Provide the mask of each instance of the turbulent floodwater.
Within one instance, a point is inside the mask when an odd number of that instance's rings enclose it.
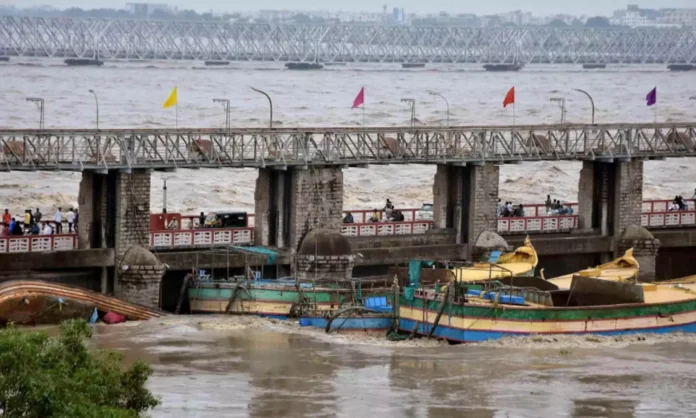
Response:
[[[164,401],[153,417],[531,417],[696,417],[696,339],[686,336],[609,339],[585,338],[527,339],[461,346],[422,341],[393,343],[374,338],[332,337],[292,325],[249,318],[188,316],[96,328],[95,345],[124,351],[128,359],[142,358],[153,364],[155,372],[148,385]],[[529,66],[517,74],[489,74],[473,66],[432,65],[423,70],[403,71],[396,65],[335,67],[318,72],[287,72],[278,64],[234,64],[228,68],[204,69],[190,63],[108,63],[102,68],[69,68],[48,60],[0,64],[0,128],[37,127],[39,111],[24,99],[33,95],[46,99],[46,127],[82,128],[95,126],[94,98],[87,90],[96,89],[100,102],[100,127],[174,127],[174,112],[160,108],[173,86],[178,84],[180,126],[200,127],[223,126],[224,114],[211,100],[218,97],[232,100],[232,126],[266,126],[268,107],[264,98],[248,89],[251,85],[266,90],[274,98],[276,126],[358,126],[363,113],[349,108],[361,85],[366,87],[366,124],[394,126],[408,123],[409,111],[399,100],[407,96],[417,100],[417,118],[427,124],[445,124],[445,103],[426,92],[436,90],[449,98],[452,124],[510,124],[512,114],[500,105],[509,86],[516,85],[518,123],[550,123],[560,120],[559,108],[548,100],[553,96],[566,96],[569,122],[589,121],[590,106],[585,97],[571,90],[576,87],[591,91],[597,104],[597,122],[639,122],[653,119],[652,110],[644,106],[644,96],[657,84],[660,121],[684,121],[696,119],[696,102],[689,102],[687,89],[696,86],[696,73],[669,73],[662,67],[622,67],[600,72],[578,71],[576,67]],[[154,174],[151,207],[156,211],[162,204],[161,180],[167,177],[169,211],[233,209],[252,210],[256,170],[181,170],[170,174]],[[433,166],[399,166],[345,170],[345,207],[372,208],[388,197],[398,206],[413,206],[432,199]],[[502,199],[531,203],[541,202],[547,193],[566,201],[576,199],[579,163],[545,162],[502,167],[500,185]],[[76,205],[79,173],[0,173],[0,206],[16,211],[39,206],[48,214],[54,207]],[[690,194],[696,180],[696,165],[692,159],[646,162],[644,196],[650,200]]]
[[[477,66],[431,65],[422,70],[402,70],[399,65],[349,65],[316,72],[291,72],[276,63],[234,63],[228,68],[204,68],[201,63],[107,63],[103,68],[67,68],[60,61],[23,59],[0,65],[0,128],[38,127],[39,111],[24,99],[31,95],[45,98],[45,127],[80,128],[95,127],[95,102],[88,90],[94,88],[100,99],[100,127],[154,128],[175,126],[174,111],[160,107],[174,85],[179,86],[179,125],[190,127],[224,126],[224,110],[213,103],[212,98],[230,98],[233,127],[267,126],[268,104],[264,97],[250,90],[250,85],[265,90],[273,97],[275,126],[360,126],[363,112],[349,109],[360,87],[366,86],[366,124],[376,126],[407,125],[410,111],[400,98],[415,98],[417,118],[428,125],[446,124],[446,108],[443,99],[428,94],[429,89],[444,94],[450,102],[452,124],[511,124],[511,111],[502,108],[502,99],[512,84],[516,87],[517,123],[553,123],[560,120],[560,107],[548,99],[562,95],[567,101],[568,122],[589,122],[590,104],[586,97],[571,89],[584,88],[595,97],[598,123],[653,121],[653,108],[646,108],[644,98],[649,90],[658,85],[658,120],[668,122],[688,121],[696,119],[696,102],[687,99],[696,93],[696,72],[670,73],[662,66],[613,67],[604,71],[591,72],[579,70],[577,66],[528,66],[520,73],[486,73]],[[256,170],[186,170],[153,176],[152,211],[162,208],[162,179],[168,179],[168,210],[188,213],[222,209],[253,210]],[[345,170],[345,208],[371,208],[381,205],[388,196],[398,207],[413,207],[432,199],[432,184],[435,167],[414,165]],[[547,194],[565,201],[576,201],[580,163],[543,162],[503,167],[501,171],[501,199],[525,203],[541,203]],[[47,214],[58,206],[76,206],[80,173],[0,173],[0,205],[18,213],[29,207],[41,207]],[[666,199],[678,194],[691,197],[696,181],[696,165],[691,158],[645,163],[644,195],[646,199]]]
[[[479,345],[448,346],[442,343],[424,341],[390,342],[377,338],[329,336],[318,330],[301,329],[289,322],[272,322],[255,318],[188,316],[114,326],[98,326],[95,335],[96,346],[123,350],[129,360],[140,358],[152,362],[155,372],[148,384],[164,403],[154,411],[153,417],[413,417],[486,417],[610,417],[615,418],[694,417],[696,412],[696,337],[676,335],[614,338],[581,337],[527,338],[506,340]]]

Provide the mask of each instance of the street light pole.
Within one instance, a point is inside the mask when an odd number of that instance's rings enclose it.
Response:
[[[261,90],[251,87],[251,89],[259,93],[264,95],[268,99],[270,108],[270,113],[269,128],[273,129],[273,106],[272,101],[269,95],[265,92]]]
[[[402,98],[401,101],[409,104],[411,112],[411,127],[413,128],[415,125],[415,99],[409,98]]]
[[[553,97],[555,98],[551,98],[550,101],[559,103],[559,104],[561,108],[561,124],[562,126],[564,122],[565,112],[565,98],[561,98]]]
[[[589,93],[584,90],[578,89],[573,89],[586,95],[589,99],[591,103],[592,109],[592,125],[596,124],[595,123],[595,105],[592,97]]]
[[[448,100],[441,94],[434,92],[433,93],[431,90],[430,95],[437,96],[441,97],[445,102],[447,107],[447,125],[449,128],[450,122],[450,110]]]
[[[97,95],[95,91],[91,89],[88,91],[93,94],[95,99],[96,107],[96,125],[98,131],[99,129],[99,104]]]
[[[214,104],[215,103],[222,103],[225,111],[226,120],[225,123],[225,128],[228,133],[230,129],[230,120],[231,122],[230,113],[230,100],[226,99],[213,99]]]
[[[29,97],[25,99],[29,102],[37,103],[39,105],[40,115],[40,130],[44,130],[44,98],[39,98]]]

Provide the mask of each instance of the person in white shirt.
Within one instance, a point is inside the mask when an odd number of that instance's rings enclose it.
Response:
[[[61,234],[62,232],[62,214],[61,209],[63,209],[59,207],[56,213],[54,218],[55,224],[55,233],[57,234]]]
[[[72,208],[70,208],[70,209],[66,214],[66,220],[68,224],[69,229],[69,233],[73,233],[73,227],[75,218],[75,214]]]
[[[51,227],[49,223],[45,222],[42,230],[41,235],[50,235],[53,233],[53,229]]]

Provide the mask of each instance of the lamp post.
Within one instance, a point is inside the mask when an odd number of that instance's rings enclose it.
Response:
[[[595,105],[592,97],[589,93],[584,90],[578,89],[573,89],[586,95],[589,99],[591,103],[592,109],[592,125],[596,124],[595,123]]]
[[[410,120],[412,129],[415,125],[415,99],[409,98],[402,98],[401,101],[409,104],[411,112],[411,120]]]
[[[44,130],[44,99],[42,98],[29,97],[25,99],[29,102],[37,103],[39,107],[40,115],[40,130]]]
[[[561,126],[564,122],[565,116],[565,98],[561,97],[554,97],[549,100],[552,102],[557,102],[561,108]]]
[[[430,90],[429,94],[434,96],[438,96],[442,98],[445,102],[447,107],[447,125],[449,128],[450,122],[450,110],[448,100],[441,94],[431,91]]]
[[[93,94],[95,99],[96,107],[96,127],[98,131],[99,129],[99,104],[97,95],[95,91],[91,89],[88,91]]]
[[[270,108],[270,113],[269,128],[273,129],[273,106],[272,101],[269,95],[265,92],[261,90],[251,87],[252,90],[259,93],[264,95],[268,99]]]
[[[216,103],[222,103],[226,118],[225,125],[226,132],[229,132],[230,128],[230,100],[226,99],[215,99],[214,97],[213,102]]]

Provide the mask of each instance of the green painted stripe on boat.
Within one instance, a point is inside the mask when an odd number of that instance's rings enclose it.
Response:
[[[446,312],[454,316],[491,318],[526,321],[539,321],[605,319],[645,316],[669,315],[696,310],[696,300],[686,301],[662,304],[640,305],[635,304],[597,307],[565,307],[531,309],[527,308],[522,309],[509,305],[499,305],[497,309],[492,306],[453,305],[446,308]],[[441,301],[430,301],[426,304],[422,299],[416,298],[410,301],[402,296],[400,300],[401,306],[422,309],[425,304],[427,310],[437,312]]]
[[[249,295],[245,290],[239,289],[235,298],[237,300],[259,300],[285,302],[294,302],[299,300],[300,294],[296,291],[286,291],[259,289],[249,289]],[[203,300],[228,300],[231,296],[234,289],[226,288],[221,288],[217,289],[211,288],[189,288],[188,293],[190,299]],[[342,295],[337,295],[336,292],[302,292],[302,296],[313,302],[339,303],[347,298]]]

